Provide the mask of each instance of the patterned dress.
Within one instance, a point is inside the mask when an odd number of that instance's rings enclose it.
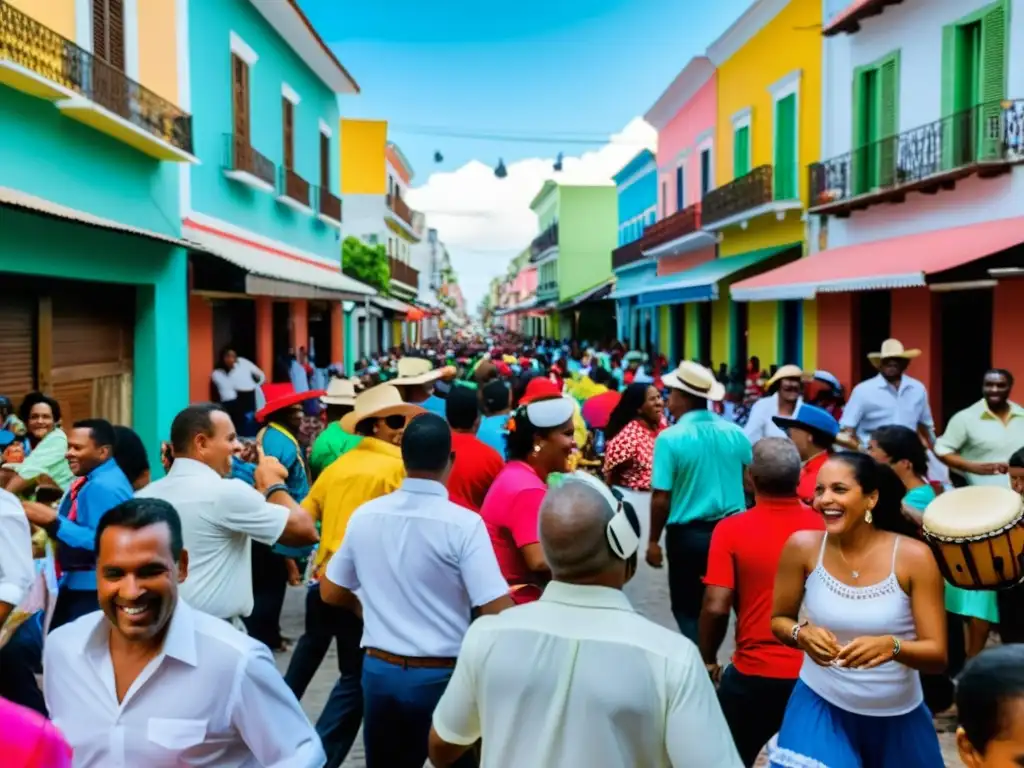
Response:
[[[637,418],[629,422],[605,447],[604,472],[611,475],[614,484],[631,490],[642,491],[650,491],[655,439],[660,429],[653,429],[641,419]]]

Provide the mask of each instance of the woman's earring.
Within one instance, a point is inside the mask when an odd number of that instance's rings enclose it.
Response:
[[[870,525],[873,521],[873,517],[872,512],[873,507],[868,507],[865,516],[865,522]]]
[[[533,448],[533,453],[536,454],[540,452],[541,448],[540,444],[535,444]]]

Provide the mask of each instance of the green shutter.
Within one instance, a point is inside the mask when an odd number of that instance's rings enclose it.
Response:
[[[780,200],[795,199],[798,195],[796,183],[797,176],[796,119],[796,95],[792,94],[776,102],[775,113],[775,146],[774,171],[775,199]]]
[[[869,112],[865,100],[865,71],[859,68],[854,71],[852,90],[853,98],[852,111],[853,119],[852,134],[853,140],[851,154],[851,164],[850,175],[853,195],[861,194],[867,190],[867,164],[865,160],[867,136],[866,123]]]
[[[1002,154],[1002,137],[1003,131],[1001,102],[1006,96],[1006,59],[1008,20],[1008,9],[1004,0],[987,11],[982,20],[980,95],[981,102],[979,160],[995,160]]]
[[[877,106],[877,129],[878,147],[877,156],[878,168],[876,176],[880,187],[890,187],[895,183],[898,137],[899,59],[897,54],[884,61],[878,69]]]
[[[942,117],[945,122],[943,134],[952,137],[954,133],[954,115],[956,111],[957,55],[956,51],[957,27],[955,24],[943,27],[942,68],[942,87],[941,100]],[[953,152],[954,140],[946,140],[942,149],[943,169],[948,170],[953,167]]]
[[[745,175],[750,172],[750,130],[749,126],[744,126],[734,131],[734,178],[738,178]]]

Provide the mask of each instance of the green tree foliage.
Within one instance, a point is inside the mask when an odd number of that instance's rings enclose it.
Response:
[[[342,269],[345,274],[369,285],[384,293],[389,292],[389,284],[390,272],[388,258],[384,245],[369,246],[353,236],[345,237],[342,246]]]

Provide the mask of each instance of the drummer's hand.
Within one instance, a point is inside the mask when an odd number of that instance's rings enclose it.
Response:
[[[841,649],[836,659],[836,665],[844,668],[863,669],[871,669],[893,659],[894,641],[892,636],[865,636],[856,638]]]
[[[978,475],[1002,475],[1008,473],[1008,463],[989,462],[987,463],[978,462],[974,462],[969,471]]]
[[[822,666],[829,666],[840,651],[838,640],[833,633],[822,627],[808,624],[797,634],[797,645],[802,650],[816,663]]]

